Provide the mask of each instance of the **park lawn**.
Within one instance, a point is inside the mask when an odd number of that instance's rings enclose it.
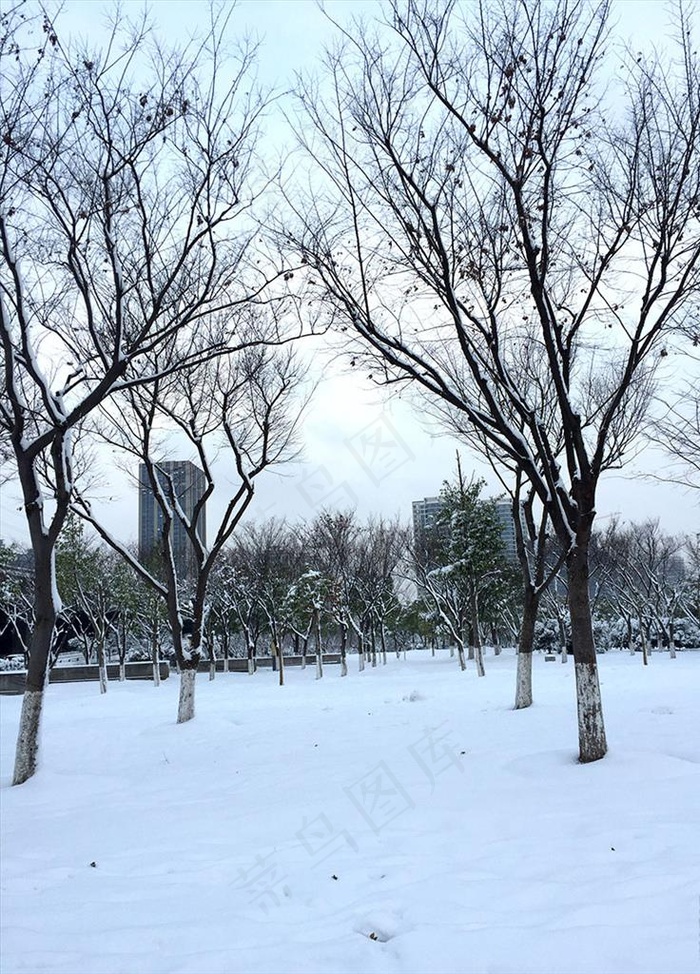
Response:
[[[601,763],[578,765],[573,665],[534,658],[534,707],[513,712],[515,657],[487,655],[487,677],[479,679],[442,651],[435,658],[423,651],[358,673],[356,656],[345,680],[332,665],[318,682],[312,669],[289,669],[282,689],[271,671],[198,677],[196,720],[176,726],[177,676],[155,688],[146,681],[112,685],[102,698],[95,684],[52,685],[47,692],[39,774],[21,787],[9,787],[21,697],[0,697],[1,900],[0,965],[3,974],[204,974],[420,972],[499,974],[697,974],[700,961],[700,652],[652,655],[649,667],[622,651],[599,656],[609,753]]]

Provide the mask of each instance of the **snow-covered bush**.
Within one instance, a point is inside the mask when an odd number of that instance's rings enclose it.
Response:
[[[559,627],[556,619],[550,618],[544,618],[537,621],[535,628],[534,643],[535,650],[552,651],[560,649]]]
[[[5,658],[0,658],[0,671],[10,671],[21,670],[25,668],[24,657],[16,655]]]

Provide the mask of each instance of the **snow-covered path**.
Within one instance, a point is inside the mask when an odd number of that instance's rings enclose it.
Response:
[[[454,659],[424,653],[358,674],[354,657],[349,678],[340,679],[334,666],[317,682],[312,669],[287,671],[287,687],[279,689],[271,672],[199,678],[196,721],[176,726],[177,682],[113,684],[104,698],[89,684],[51,686],[47,696],[41,771],[21,788],[9,787],[20,697],[0,698],[2,849],[0,970],[5,974],[229,974],[263,972],[457,972],[586,974],[688,974],[700,970],[700,653],[653,656],[649,668],[622,652],[599,657],[610,753],[602,763],[577,765],[573,668],[535,658],[535,707],[513,712],[515,661],[511,654],[487,658],[487,678],[460,672]]]

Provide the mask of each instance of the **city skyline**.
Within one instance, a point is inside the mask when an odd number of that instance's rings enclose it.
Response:
[[[167,494],[171,487],[187,519],[192,520],[195,506],[205,491],[205,479],[202,470],[189,460],[163,461],[157,464],[158,479]],[[138,491],[139,559],[145,564],[155,553],[159,553],[159,543],[164,521],[163,509],[156,496],[151,483],[146,465],[141,463],[139,467],[139,486]],[[182,518],[175,516],[173,520],[172,533],[173,556],[178,577],[183,579],[193,576],[196,571],[195,553]],[[206,504],[197,519],[197,533],[206,546]]]

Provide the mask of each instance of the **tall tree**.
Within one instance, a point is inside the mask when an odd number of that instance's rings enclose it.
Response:
[[[295,434],[302,405],[294,402],[301,383],[300,367],[291,349],[277,350],[266,347],[279,339],[278,321],[271,315],[272,332],[264,328],[261,314],[254,316],[255,330],[242,351],[218,357],[216,361],[176,372],[147,386],[129,390],[117,416],[112,408],[100,435],[142,465],[158,510],[160,526],[156,546],[161,569],[159,578],[126,546],[105,529],[93,515],[90,504],[81,497],[75,507],[165,601],[181,680],[177,722],[185,722],[194,716],[195,677],[204,647],[209,583],[214,566],[254,498],[256,478],[266,469],[291,458],[296,450]],[[195,458],[202,475],[203,491],[189,510],[164,462],[168,443],[158,432],[164,428],[175,433]],[[223,497],[223,512],[215,522],[212,511],[205,513],[217,487],[214,458],[230,457],[236,480]],[[176,558],[176,525],[180,526],[190,545],[191,577],[183,577]],[[238,324],[239,337],[246,333],[242,324]],[[204,523],[208,525],[209,541],[205,536]],[[186,609],[191,618],[185,626]]]
[[[237,346],[235,309],[256,299],[278,271],[267,258],[250,252],[255,227],[250,214],[271,180],[257,163],[259,121],[266,105],[249,78],[254,51],[228,52],[226,40],[233,8],[212,9],[205,40],[178,51],[152,43],[147,22],[133,28],[118,10],[105,49],[94,51],[66,41],[42,8],[17,5],[3,15],[0,43],[0,361],[4,381],[0,396],[0,443],[11,444],[22,493],[35,564],[35,619],[13,781],[21,784],[35,772],[46,671],[57,612],[54,553],[74,489],[73,431],[115,390],[142,386],[162,377],[164,348],[170,372]]]
[[[368,352],[376,381],[413,381],[463,414],[532,484],[565,553],[577,695],[580,761],[599,760],[607,751],[589,599],[588,552],[600,475],[622,460],[648,404],[655,364],[663,352],[666,331],[697,306],[700,278],[700,71],[687,20],[681,8],[676,52],[623,59],[622,84],[605,94],[608,2],[592,5],[582,0],[504,0],[463,6],[454,0],[392,0],[383,34],[366,27],[345,33],[343,45],[329,54],[325,88],[308,84],[301,91],[299,135],[318,173],[313,199],[295,194],[296,226],[284,228],[287,241],[310,267],[320,296]],[[538,409],[542,391],[535,380],[522,382],[522,354],[545,361],[550,378],[547,413]]]

